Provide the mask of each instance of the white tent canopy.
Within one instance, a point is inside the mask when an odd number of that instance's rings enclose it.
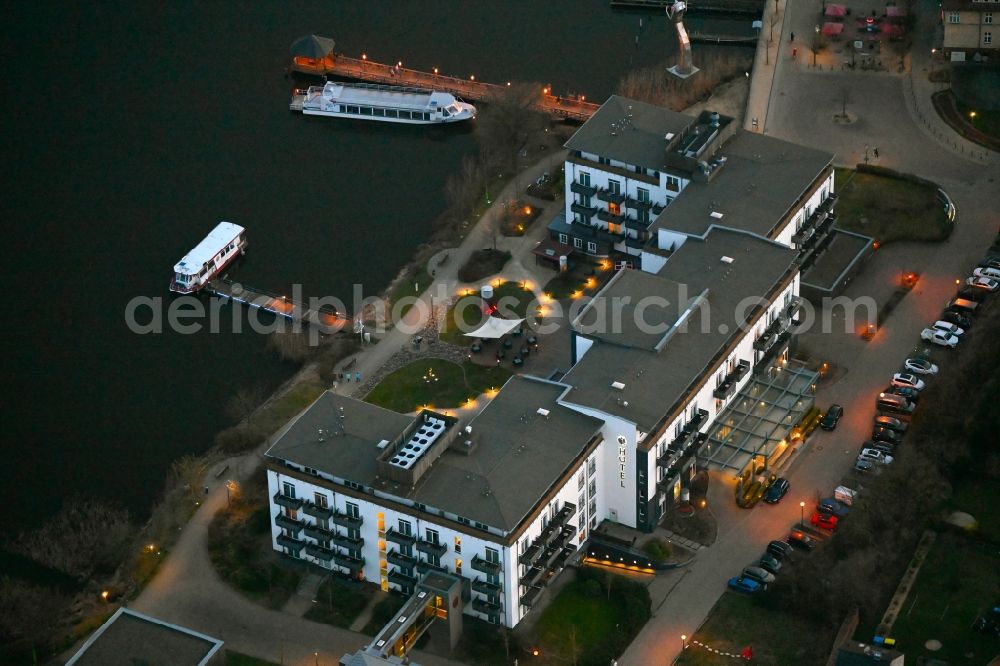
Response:
[[[496,339],[501,337],[518,327],[523,323],[524,319],[515,319],[509,320],[496,317],[490,316],[479,328],[471,332],[465,333],[466,336],[471,337],[487,339]]]

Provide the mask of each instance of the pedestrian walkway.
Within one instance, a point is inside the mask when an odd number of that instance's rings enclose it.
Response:
[[[296,592],[286,603],[282,609],[282,612],[301,617],[311,608],[314,603],[319,589],[324,579],[324,577],[315,572],[308,572],[302,579]]]

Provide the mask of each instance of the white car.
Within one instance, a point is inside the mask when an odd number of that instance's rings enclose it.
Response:
[[[871,463],[885,465],[889,464],[893,461],[893,457],[875,449],[866,448],[861,451],[858,457],[858,461],[870,462]]]
[[[912,388],[918,391],[923,390],[926,383],[915,375],[907,373],[895,373],[892,380],[891,385],[899,387],[905,387]]]
[[[990,292],[993,292],[1000,288],[1000,281],[984,277],[971,277],[966,279],[966,284],[974,288],[983,289]]]
[[[943,331],[952,335],[959,336],[963,335],[965,330],[949,322],[941,320],[939,320],[934,323],[933,328]]]
[[[973,277],[980,277],[995,280],[1000,280],[1000,268],[990,267],[980,267],[973,270]]]
[[[922,375],[937,374],[939,370],[938,366],[924,359],[916,358],[909,358],[904,362],[904,367],[908,372]]]
[[[959,337],[934,328],[926,328],[921,333],[921,339],[928,342],[941,346],[952,348],[956,347],[959,341]]]

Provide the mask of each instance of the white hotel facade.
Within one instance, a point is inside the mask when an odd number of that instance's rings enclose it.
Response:
[[[440,571],[462,580],[464,613],[511,627],[518,624],[538,601],[549,581],[574,557],[601,521],[609,520],[650,532],[692,476],[713,424],[754,377],[783,360],[789,343],[803,264],[827,238],[832,221],[832,156],[769,138],[729,131],[730,120],[709,115],[697,119],[613,96],[568,142],[566,212],[549,227],[552,238],[583,253],[631,257],[637,270],[620,270],[573,322],[570,369],[558,382],[515,375],[468,425],[427,409],[411,417],[328,392],[279,432],[266,454],[273,547],[289,556],[391,590],[410,593],[423,572]],[[655,309],[653,330],[634,325],[637,304],[645,296],[668,304]],[[602,313],[630,298],[622,325],[600,326]],[[669,157],[680,146],[695,156]],[[753,307],[738,307],[749,298],[755,299]]]

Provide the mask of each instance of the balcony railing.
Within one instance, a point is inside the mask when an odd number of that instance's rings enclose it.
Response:
[[[544,549],[538,542],[532,542],[527,548],[524,553],[521,554],[518,560],[519,564],[530,566]]]
[[[599,209],[597,213],[598,219],[608,223],[621,225],[624,221],[624,217],[621,213],[615,214],[608,210]]]
[[[491,602],[487,600],[479,598],[475,598],[472,604],[474,610],[478,612],[493,616],[499,615],[501,611],[501,607],[499,603]]]
[[[394,569],[388,572],[387,578],[391,582],[399,585],[412,587],[416,585],[417,580],[416,576],[409,575],[402,572],[397,569]]]
[[[360,537],[355,538],[342,534],[334,534],[332,538],[333,543],[349,550],[361,550],[364,544],[364,539]]]
[[[502,572],[502,565],[497,562],[492,562],[479,557],[478,555],[475,555],[471,562],[472,569],[485,573],[497,575]]]
[[[386,533],[386,540],[401,545],[414,545],[416,541],[416,535],[412,534],[405,534],[394,529],[390,528]]]
[[[300,539],[296,539],[282,534],[276,538],[277,543],[281,546],[297,552],[301,551],[306,545],[304,541]]]
[[[754,372],[759,372],[767,368],[770,364],[780,353],[784,349],[785,345],[791,337],[791,330],[784,330],[767,349],[763,356],[757,362],[754,366]]]
[[[519,580],[521,585],[530,586],[535,584],[541,577],[545,570],[545,568],[536,564],[529,568]]]
[[[280,491],[273,496],[274,502],[278,505],[287,508],[295,510],[301,509],[304,503],[304,500],[286,495],[282,494]]]
[[[722,383],[713,392],[713,397],[720,399],[725,399],[731,396],[739,382],[749,371],[751,367],[750,362],[741,359],[733,370],[724,378]]]
[[[333,509],[330,507],[322,507],[310,502],[306,502],[303,507],[303,512],[307,515],[320,520],[329,520],[333,514]]]
[[[277,526],[289,531],[294,535],[298,535],[302,530],[304,526],[304,521],[291,518],[281,513],[280,513],[275,516],[275,523]]]
[[[358,529],[363,525],[363,518],[359,516],[352,516],[348,514],[339,512],[335,512],[332,517],[333,522],[337,525],[347,528]]]
[[[572,212],[582,215],[586,217],[593,217],[597,212],[597,208],[593,206],[586,206],[580,203],[573,202],[570,207]]]
[[[654,204],[650,201],[641,201],[630,197],[626,198],[624,203],[626,207],[638,210],[648,210],[652,208]]]
[[[698,433],[684,450],[663,457],[658,463],[665,467],[663,479],[657,485],[658,490],[665,492],[672,492],[674,478],[697,453],[707,439],[707,433]],[[663,465],[661,461],[665,461],[668,464]]]
[[[612,193],[609,189],[603,188],[597,191],[597,198],[601,201],[609,203],[621,204],[625,200],[625,196],[622,192]]]
[[[521,597],[520,600],[521,604],[530,608],[537,600],[538,596],[540,595],[544,588],[539,586],[530,586]]]
[[[416,543],[416,548],[419,552],[440,557],[444,555],[447,550],[447,546],[443,543],[424,540],[418,540]]]
[[[347,568],[352,571],[359,571],[365,566],[365,559],[362,557],[357,557],[341,553],[335,553],[333,557],[334,563],[340,566]]]
[[[393,549],[388,551],[386,558],[389,563],[398,566],[405,567],[411,569],[417,565],[417,559],[414,557],[406,555],[397,550]]]
[[[585,196],[594,196],[598,191],[596,187],[584,184],[578,181],[572,181],[570,187],[571,192]]]
[[[474,579],[471,583],[471,587],[473,591],[489,596],[500,596],[503,590],[502,585],[494,584],[482,579]]]
[[[435,564],[425,561],[419,561],[416,566],[417,571],[421,573],[425,573],[430,571],[434,571],[446,573],[449,572],[445,566]]]
[[[314,558],[328,562],[332,562],[334,555],[334,551],[315,544],[307,544],[305,548],[306,553]]]
[[[335,535],[335,533],[329,530],[313,525],[307,525],[305,528],[305,536],[320,541],[329,541],[333,539]]]
[[[576,505],[572,503],[566,502],[555,516],[554,521],[561,524],[572,518],[576,511]]]

